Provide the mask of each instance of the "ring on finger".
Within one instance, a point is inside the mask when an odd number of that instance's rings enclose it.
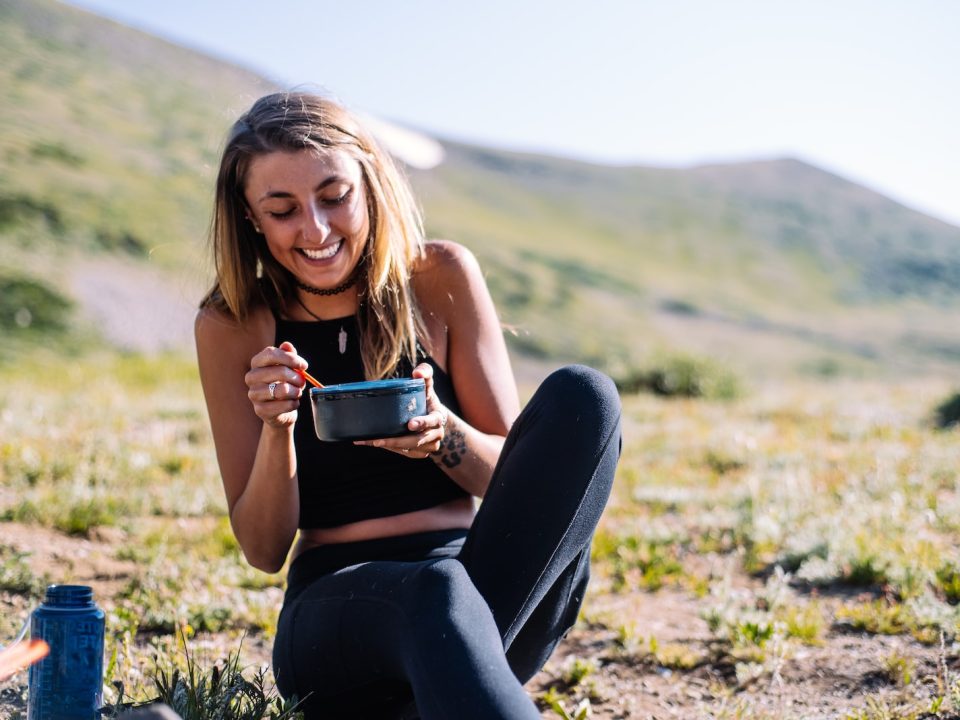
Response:
[[[268,384],[268,389],[271,400],[277,399],[275,393],[277,386],[281,383],[275,381]]]

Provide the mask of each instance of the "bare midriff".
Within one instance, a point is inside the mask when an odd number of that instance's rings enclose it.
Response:
[[[369,519],[331,528],[301,529],[294,553],[294,557],[307,549],[321,545],[353,542],[439,530],[470,528],[475,512],[473,498],[467,497],[454,500],[426,509],[388,517]]]

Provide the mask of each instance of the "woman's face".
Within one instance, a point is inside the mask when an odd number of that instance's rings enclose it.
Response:
[[[330,150],[320,154],[307,149],[293,152],[278,151],[255,157],[248,167],[244,192],[251,218],[263,231],[268,249],[276,260],[302,282],[323,289],[333,288],[347,280],[362,257],[369,233],[369,221],[362,172],[358,162],[342,151]]]

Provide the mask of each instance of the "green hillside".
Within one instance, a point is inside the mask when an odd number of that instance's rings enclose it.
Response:
[[[415,174],[433,232],[463,239],[486,261],[492,285],[507,302],[508,318],[531,330],[528,345],[552,355],[574,346],[580,354],[633,355],[663,343],[758,365],[779,364],[794,369],[887,367],[899,370],[960,359],[960,335],[949,321],[960,297],[960,230],[902,206],[874,192],[793,158],[682,169],[616,168],[545,157],[504,152],[447,143],[448,161],[432,172]]]
[[[210,170],[228,118],[269,85],[252,74],[65,5],[42,0],[3,0],[0,4],[0,129],[0,223],[6,242],[32,246],[41,241],[144,255],[172,242],[178,249],[195,246],[208,211]]]
[[[644,362],[658,352],[684,351],[718,359],[744,372],[954,372],[960,365],[960,332],[954,319],[960,299],[960,230],[908,209],[858,185],[792,158],[682,169],[619,168],[444,142],[446,161],[432,171],[410,171],[423,202],[430,234],[463,241],[480,257],[515,351],[533,358],[585,360],[615,370]],[[0,296],[0,330],[30,342],[41,329],[31,318],[43,318],[48,333],[83,324],[85,307],[128,302],[122,282],[98,292],[99,279],[130,274],[137,300],[161,311],[175,300],[150,294],[165,283],[180,289],[178,300],[194,301],[203,285],[204,245],[217,152],[229,122],[272,84],[255,74],[52,0],[0,0]],[[89,262],[115,263],[95,276],[85,271]]]

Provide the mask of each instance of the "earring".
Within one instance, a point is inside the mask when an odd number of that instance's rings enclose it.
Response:
[[[263,234],[261,228],[257,222],[249,215],[245,216],[250,223],[254,226],[255,231],[259,234]]]

